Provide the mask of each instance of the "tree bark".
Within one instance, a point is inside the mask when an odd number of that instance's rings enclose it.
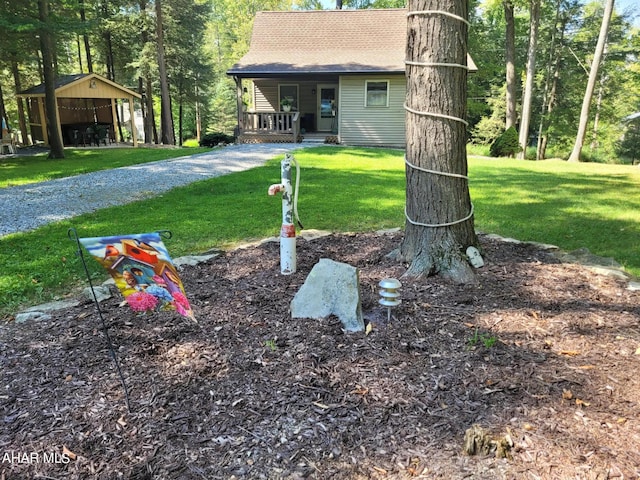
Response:
[[[565,29],[566,29],[567,18],[566,14],[560,22],[561,0],[556,0],[556,12],[554,26],[551,38],[551,44],[543,97],[538,133],[538,138],[536,154],[536,160],[542,160],[545,158],[548,139],[547,131],[551,114],[555,106],[557,86],[559,77],[559,68]],[[560,39],[555,39],[558,34]]]
[[[514,7],[511,0],[504,0],[504,9],[506,26],[505,39],[506,84],[506,113],[505,130],[516,126],[517,120],[517,110],[516,106],[517,102],[516,89],[515,54],[515,30]]]
[[[614,0],[606,0],[602,22],[593,60],[590,71],[582,106],[577,134],[573,150],[569,158],[569,162],[579,162],[582,148],[584,143],[589,116],[590,106],[602,58],[605,48],[609,27],[614,5]]]
[[[522,111],[520,128],[519,133],[519,144],[522,149],[518,154],[518,158],[522,159],[526,159],[526,151],[528,144],[530,119],[536,66],[536,53],[540,12],[540,0],[530,0],[530,30],[529,43],[527,57],[527,64],[525,86],[522,103]]]
[[[466,114],[467,70],[454,66],[434,66],[443,63],[466,65],[467,43],[467,25],[458,19],[438,13],[412,15],[408,16],[407,75],[406,153],[407,159],[406,176],[407,180],[406,199],[407,222],[405,235],[399,253],[401,259],[410,263],[406,276],[418,276],[440,274],[459,283],[475,282],[475,278],[465,253],[468,246],[477,245],[467,179],[459,176],[467,176],[466,131],[464,120]],[[466,0],[410,0],[408,11],[447,11],[465,19],[468,15]],[[426,172],[421,169],[453,174],[458,176],[448,176]],[[413,61],[433,65],[413,65]],[[415,225],[415,222],[438,226]],[[445,118],[438,115],[449,116],[460,120]]]
[[[175,145],[175,137],[172,113],[171,108],[171,100],[165,59],[163,26],[163,20],[161,4],[161,0],[155,0],[156,16],[157,47],[158,59],[158,65],[160,81],[161,95],[161,143],[167,145]]]
[[[48,0],[38,0],[39,18],[41,27],[39,32],[40,38],[40,46],[42,55],[45,90],[45,104],[50,150],[48,158],[53,159],[60,159],[64,158],[64,149],[58,126],[57,105],[55,94],[55,89],[56,75],[54,65],[53,47],[54,43],[48,22],[49,20],[49,9]]]
[[[83,34],[83,38],[85,49],[86,58],[88,71],[89,73],[93,73],[93,66],[90,46],[89,37],[85,31]],[[80,12],[81,21],[84,29],[86,27],[86,16],[84,4],[84,0],[79,0]]]
[[[22,145],[30,145],[27,126],[26,118],[24,108],[24,103],[22,97],[16,97],[18,110],[18,114],[19,126],[21,133]],[[17,61],[14,58],[11,63],[11,68],[14,80],[15,92],[22,92],[22,87],[20,79],[19,69]]]

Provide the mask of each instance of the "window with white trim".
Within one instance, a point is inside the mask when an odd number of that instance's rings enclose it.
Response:
[[[389,80],[365,80],[365,107],[389,107]]]
[[[298,102],[299,92],[299,88],[298,84],[279,84],[279,92],[278,99],[279,105],[284,111],[284,105],[290,105],[291,110],[298,110],[299,108]]]

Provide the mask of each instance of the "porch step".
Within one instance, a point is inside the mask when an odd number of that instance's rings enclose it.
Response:
[[[325,137],[323,136],[313,136],[307,137],[309,136],[303,136],[303,137],[302,143],[315,144],[324,144],[325,142]]]

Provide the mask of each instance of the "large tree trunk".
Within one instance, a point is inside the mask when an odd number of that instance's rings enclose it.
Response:
[[[54,159],[59,159],[64,158],[64,149],[58,126],[57,107],[55,95],[55,86],[56,76],[54,66],[53,46],[54,44],[51,33],[48,27],[49,15],[48,0],[38,0],[39,18],[42,27],[39,32],[43,66],[43,70],[45,89],[45,102],[50,150],[48,157]]]
[[[521,123],[519,133],[519,144],[522,149],[518,154],[518,158],[522,159],[526,159],[526,150],[528,145],[530,118],[531,120],[531,109],[533,94],[536,64],[536,53],[540,12],[540,0],[530,0],[530,33],[527,59],[527,63],[525,87],[522,103],[522,110]]]
[[[175,137],[171,107],[171,100],[166,67],[163,34],[163,21],[161,4],[160,0],[155,0],[156,16],[156,20],[158,63],[161,93],[161,143],[167,145],[175,145]]]
[[[466,122],[467,70],[459,65],[466,65],[467,45],[467,24],[459,19],[440,13],[410,13],[429,11],[449,12],[464,19],[468,16],[466,0],[409,0],[407,60],[407,111],[406,130],[407,148],[406,233],[400,249],[400,257],[411,264],[406,275],[413,276],[441,274],[459,283],[474,282],[475,278],[465,253],[468,246],[477,245],[467,179],[466,136]],[[453,65],[441,67],[442,62]]]
[[[582,148],[585,138],[591,102],[605,46],[614,5],[614,0],[606,0],[603,18],[592,64],[581,110],[577,135],[573,150],[569,158],[569,162],[579,162]]]
[[[511,0],[504,0],[504,9],[506,26],[505,39],[506,84],[506,114],[505,129],[516,126],[517,120],[517,110],[516,106],[517,102],[516,87],[515,56],[515,31],[514,8],[513,4]]]

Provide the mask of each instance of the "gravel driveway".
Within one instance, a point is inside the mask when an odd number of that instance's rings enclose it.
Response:
[[[43,225],[107,207],[129,203],[154,196],[171,189],[197,181],[260,166],[273,157],[300,148],[300,144],[242,144],[217,149],[202,154],[101,171],[22,186],[0,189],[0,237],[12,233],[32,230]]]

